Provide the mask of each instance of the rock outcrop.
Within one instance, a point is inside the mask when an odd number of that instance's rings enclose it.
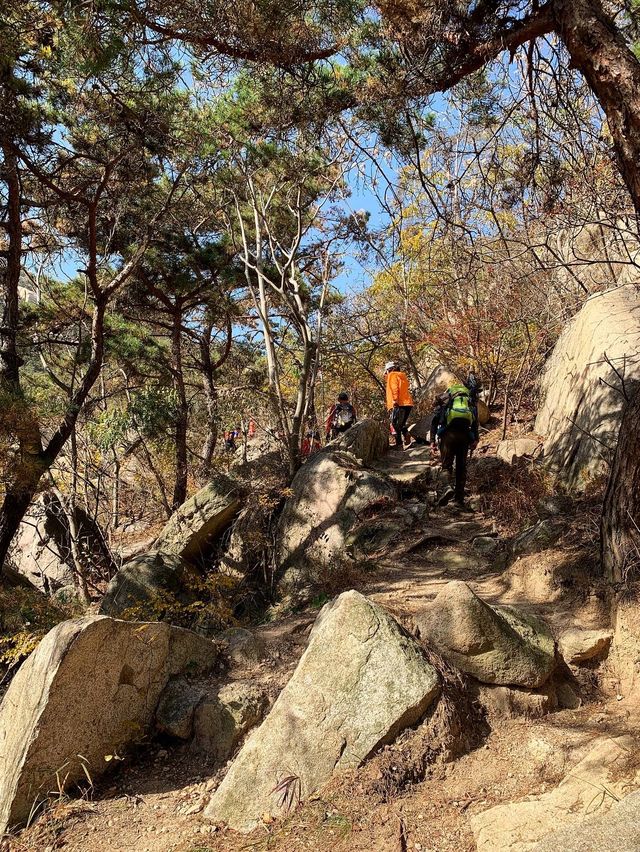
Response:
[[[329,446],[332,450],[346,452],[353,456],[365,466],[380,458],[388,450],[388,435],[386,429],[377,420],[368,419],[356,424],[331,442]]]
[[[548,680],[555,668],[555,642],[546,625],[537,619],[505,606],[490,606],[476,596],[465,582],[453,581],[446,584],[440,593],[414,618],[416,631],[421,639],[429,641],[451,664],[485,684],[538,688]]]
[[[152,602],[155,598],[169,596],[184,604],[192,602],[195,598],[193,588],[200,578],[195,569],[177,555],[155,551],[141,555],[125,563],[109,583],[100,607],[101,614],[118,617],[132,608],[145,603]]]
[[[537,845],[542,839],[564,825],[581,831],[585,818],[597,808],[599,814],[607,813],[615,801],[639,783],[638,772],[627,761],[630,750],[635,747],[631,737],[622,737],[617,739],[603,738],[598,740],[586,757],[580,761],[556,788],[547,793],[519,802],[498,805],[471,818],[471,826],[476,840],[478,852],[530,852],[534,849],[547,852],[566,849],[563,844],[549,845],[550,841]],[[587,851],[590,846],[572,847]],[[618,849],[629,849],[637,847],[617,846]]]
[[[171,553],[188,561],[196,561],[204,555],[218,536],[228,527],[241,506],[241,494],[237,481],[218,473],[210,482],[178,508],[159,535],[154,544],[154,550]]]
[[[357,592],[351,591],[341,595],[322,610],[311,633],[309,644],[292,677],[261,726],[250,735],[206,809],[206,816],[242,831],[252,830],[265,814],[280,815],[287,812],[287,805],[306,799],[337,771],[359,765],[381,745],[393,739],[404,728],[418,721],[438,694],[439,677],[418,646],[387,613]]]
[[[612,630],[583,630],[576,628],[571,628],[566,630],[560,635],[558,645],[560,653],[566,662],[575,666],[588,661],[602,659],[607,655],[612,639]]]
[[[52,595],[60,588],[74,585],[74,560],[71,544],[71,533],[68,519],[59,499],[54,493],[46,492],[38,498],[30,508],[19,528],[10,551],[9,559],[14,569],[28,579],[30,583],[44,593]],[[78,537],[77,546],[85,566],[92,566],[100,575],[108,577],[113,569],[111,558],[98,526],[81,508],[76,508],[75,516]]]
[[[631,393],[640,380],[640,292],[633,284],[591,296],[563,331],[545,367],[541,381],[542,401],[535,424],[535,431],[545,437],[545,456],[552,468],[566,485],[578,489],[584,487],[589,479],[605,472],[616,444],[624,398],[620,391],[622,374],[627,393]]]
[[[341,438],[313,456],[297,473],[291,485],[292,495],[288,498],[278,524],[276,547],[277,563],[276,581],[281,594],[305,594],[323,572],[339,570],[347,554],[345,549],[347,539],[362,513],[371,511],[377,505],[396,500],[397,488],[384,474],[364,467],[357,456],[342,449]],[[371,450],[364,449],[358,433],[363,433],[373,439],[380,449],[383,445],[378,440],[382,427],[372,421],[365,421],[351,428],[350,447],[362,457],[370,458]]]
[[[517,463],[522,459],[532,459],[540,455],[542,448],[542,443],[538,438],[524,437],[509,439],[499,441],[496,451],[496,457],[507,464],[512,465]]]
[[[0,777],[0,834],[10,827],[24,823],[50,791],[69,786],[88,775],[94,780],[107,769],[111,757],[144,737],[151,725],[160,694],[171,677],[184,672],[194,673],[211,669],[217,662],[217,649],[213,643],[191,632],[160,623],[124,622],[98,616],[63,622],[50,631],[16,674],[0,706],[0,754],[2,758]]]
[[[561,537],[566,530],[566,524],[560,519],[547,518],[524,530],[515,537],[512,543],[512,555],[521,556],[536,553],[552,547]]]

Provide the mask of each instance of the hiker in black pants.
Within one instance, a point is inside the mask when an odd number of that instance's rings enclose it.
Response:
[[[446,472],[449,482],[448,486],[438,500],[438,505],[445,505],[453,499],[459,508],[468,509],[463,500],[467,473],[467,456],[478,444],[478,423],[474,405],[471,400],[468,388],[464,385],[453,385],[447,391],[445,395],[437,400],[438,407],[431,425],[431,442],[433,450],[437,450],[439,438],[442,469]]]

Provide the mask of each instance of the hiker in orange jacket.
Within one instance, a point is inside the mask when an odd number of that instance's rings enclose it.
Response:
[[[401,450],[403,446],[403,435],[406,440],[406,447],[410,445],[411,437],[406,425],[413,406],[413,400],[409,388],[408,376],[396,366],[395,362],[389,361],[385,366],[386,394],[386,402],[395,434],[396,448]]]

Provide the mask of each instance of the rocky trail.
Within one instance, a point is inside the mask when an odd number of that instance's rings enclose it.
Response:
[[[409,727],[359,768],[346,767],[299,807],[293,798],[289,814],[277,821],[266,812],[260,825],[248,834],[235,833],[204,812],[228,767],[214,753],[168,736],[139,748],[104,778],[86,786],[82,799],[62,797],[33,827],[4,842],[10,850],[129,850],[159,852],[266,850],[388,850],[394,852],[437,850],[533,850],[555,827],[596,818],[640,785],[637,709],[621,695],[601,653],[541,688],[475,684],[476,710],[455,691],[461,686],[453,674],[436,711],[423,722]],[[403,453],[388,453],[370,467],[401,487],[401,500],[390,509],[382,509],[373,528],[385,533],[370,544],[367,559],[346,580],[346,587],[356,589],[415,633],[430,606],[439,608],[437,623],[455,622],[460,606],[459,590],[468,588],[488,605],[515,607],[528,618],[544,618],[566,657],[592,653],[579,644],[607,640],[609,625],[602,589],[584,568],[585,552],[574,534],[582,508],[569,508],[543,519],[519,537],[508,537],[490,512],[480,510],[481,494],[470,492],[474,514],[433,506],[433,490],[438,474],[427,447],[415,446]],[[238,642],[232,644],[230,670],[204,679],[258,694],[271,705],[292,676],[310,642],[310,632],[325,597],[265,623],[250,625],[252,634],[238,630]],[[471,465],[469,484],[473,490],[478,471],[488,461],[481,457]],[[563,850],[588,847],[563,840]],[[297,743],[283,741],[281,750],[295,750]]]

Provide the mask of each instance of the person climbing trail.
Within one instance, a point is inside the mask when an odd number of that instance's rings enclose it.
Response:
[[[337,401],[330,408],[325,422],[326,440],[328,441],[334,439],[340,434],[346,431],[357,422],[357,415],[354,407],[349,400],[349,394],[345,392],[338,393]]]
[[[447,486],[438,499],[438,505],[443,506],[453,500],[460,509],[470,510],[464,499],[467,471],[467,457],[478,445],[478,420],[475,406],[468,387],[461,383],[450,386],[444,395],[436,398],[436,412],[431,424],[431,445],[434,452],[440,451],[442,469],[447,476]]]
[[[405,446],[410,447],[412,439],[407,427],[407,422],[414,403],[409,387],[409,381],[405,372],[400,371],[394,361],[390,361],[385,364],[384,373],[386,384],[386,403],[395,435],[395,449],[403,449],[403,436],[406,442]]]

